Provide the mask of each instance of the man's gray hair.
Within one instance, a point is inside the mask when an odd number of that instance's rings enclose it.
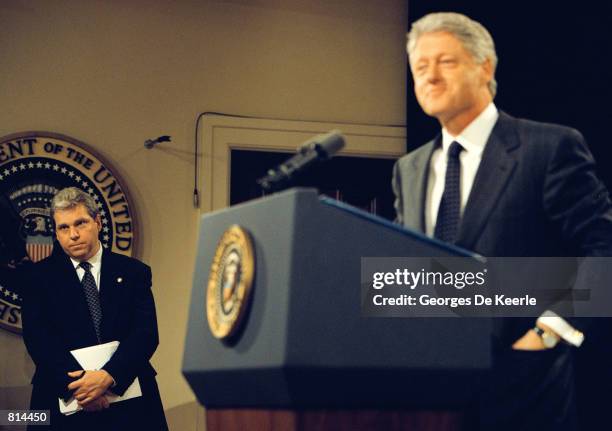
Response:
[[[73,187],[69,187],[63,189],[56,193],[51,202],[51,216],[53,217],[56,211],[61,210],[71,209],[80,204],[84,205],[91,217],[94,218],[98,215],[99,211],[98,207],[94,199],[88,194],[79,188]]]
[[[455,36],[472,56],[477,63],[481,64],[488,58],[491,62],[493,73],[492,80],[487,84],[492,97],[495,97],[497,90],[497,83],[495,79],[495,72],[498,61],[493,39],[488,31],[484,26],[462,14],[450,12],[440,12],[426,15],[413,23],[407,37],[407,49],[409,57],[414,53],[418,39],[425,33],[440,32],[447,32]]]

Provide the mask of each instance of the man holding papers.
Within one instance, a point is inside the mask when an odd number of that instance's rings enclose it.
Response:
[[[23,307],[23,333],[25,344],[36,366],[30,409],[51,410],[51,429],[64,430],[88,429],[113,430],[133,429],[168,430],[155,378],[156,373],[149,361],[159,343],[155,307],[151,289],[151,272],[148,266],[134,259],[103,249],[98,238],[102,226],[96,203],[88,194],[76,188],[67,188],[57,193],[52,202],[51,210],[60,247],[55,247],[51,256],[33,267]]]

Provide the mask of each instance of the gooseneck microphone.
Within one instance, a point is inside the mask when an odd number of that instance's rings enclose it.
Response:
[[[321,162],[328,160],[336,154],[339,150],[345,146],[345,142],[344,138],[339,130],[333,130],[325,134],[319,135],[307,141],[298,148],[297,154],[293,156],[275,168],[269,170],[265,176],[257,180],[257,183],[265,190],[269,192],[278,191],[287,187],[296,176],[313,166]]]

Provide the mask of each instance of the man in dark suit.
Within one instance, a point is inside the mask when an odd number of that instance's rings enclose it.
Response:
[[[66,188],[57,193],[52,202],[52,211],[58,243],[51,256],[33,267],[23,306],[23,335],[26,346],[36,366],[30,409],[51,410],[51,430],[94,430],[168,430],[155,378],[155,372],[149,361],[159,343],[155,307],[151,289],[151,272],[148,266],[134,259],[103,249],[98,237],[102,225],[95,200],[78,188]],[[73,350],[118,340],[120,345],[109,361],[99,370],[83,370],[70,352]],[[141,387],[142,396],[109,405],[107,395],[122,395],[137,376]],[[59,412],[58,398],[66,400],[75,397],[83,410],[67,417]]]
[[[407,47],[416,96],[424,112],[439,120],[442,130],[439,136],[399,160],[395,165],[393,179],[398,221],[407,226],[486,256],[609,256],[612,251],[612,210],[607,191],[595,175],[593,159],[580,133],[570,128],[514,118],[497,110],[493,102],[496,90],[495,71],[497,60],[493,39],[483,26],[463,15],[452,13],[437,13],[425,16],[414,23],[409,34]],[[550,310],[538,319],[505,319],[495,322],[494,345],[494,369],[487,386],[483,389],[479,415],[482,430],[576,430],[572,359],[572,350],[581,345],[584,336],[578,329],[580,321],[565,319]]]

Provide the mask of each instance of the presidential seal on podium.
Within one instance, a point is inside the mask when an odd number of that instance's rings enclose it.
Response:
[[[211,267],[207,286],[206,299],[206,310],[209,327],[213,335],[220,340],[228,340],[237,334],[247,312],[250,299],[252,295],[255,264],[255,257],[251,237],[247,230],[237,225],[232,225],[223,234],[217,246]]]

